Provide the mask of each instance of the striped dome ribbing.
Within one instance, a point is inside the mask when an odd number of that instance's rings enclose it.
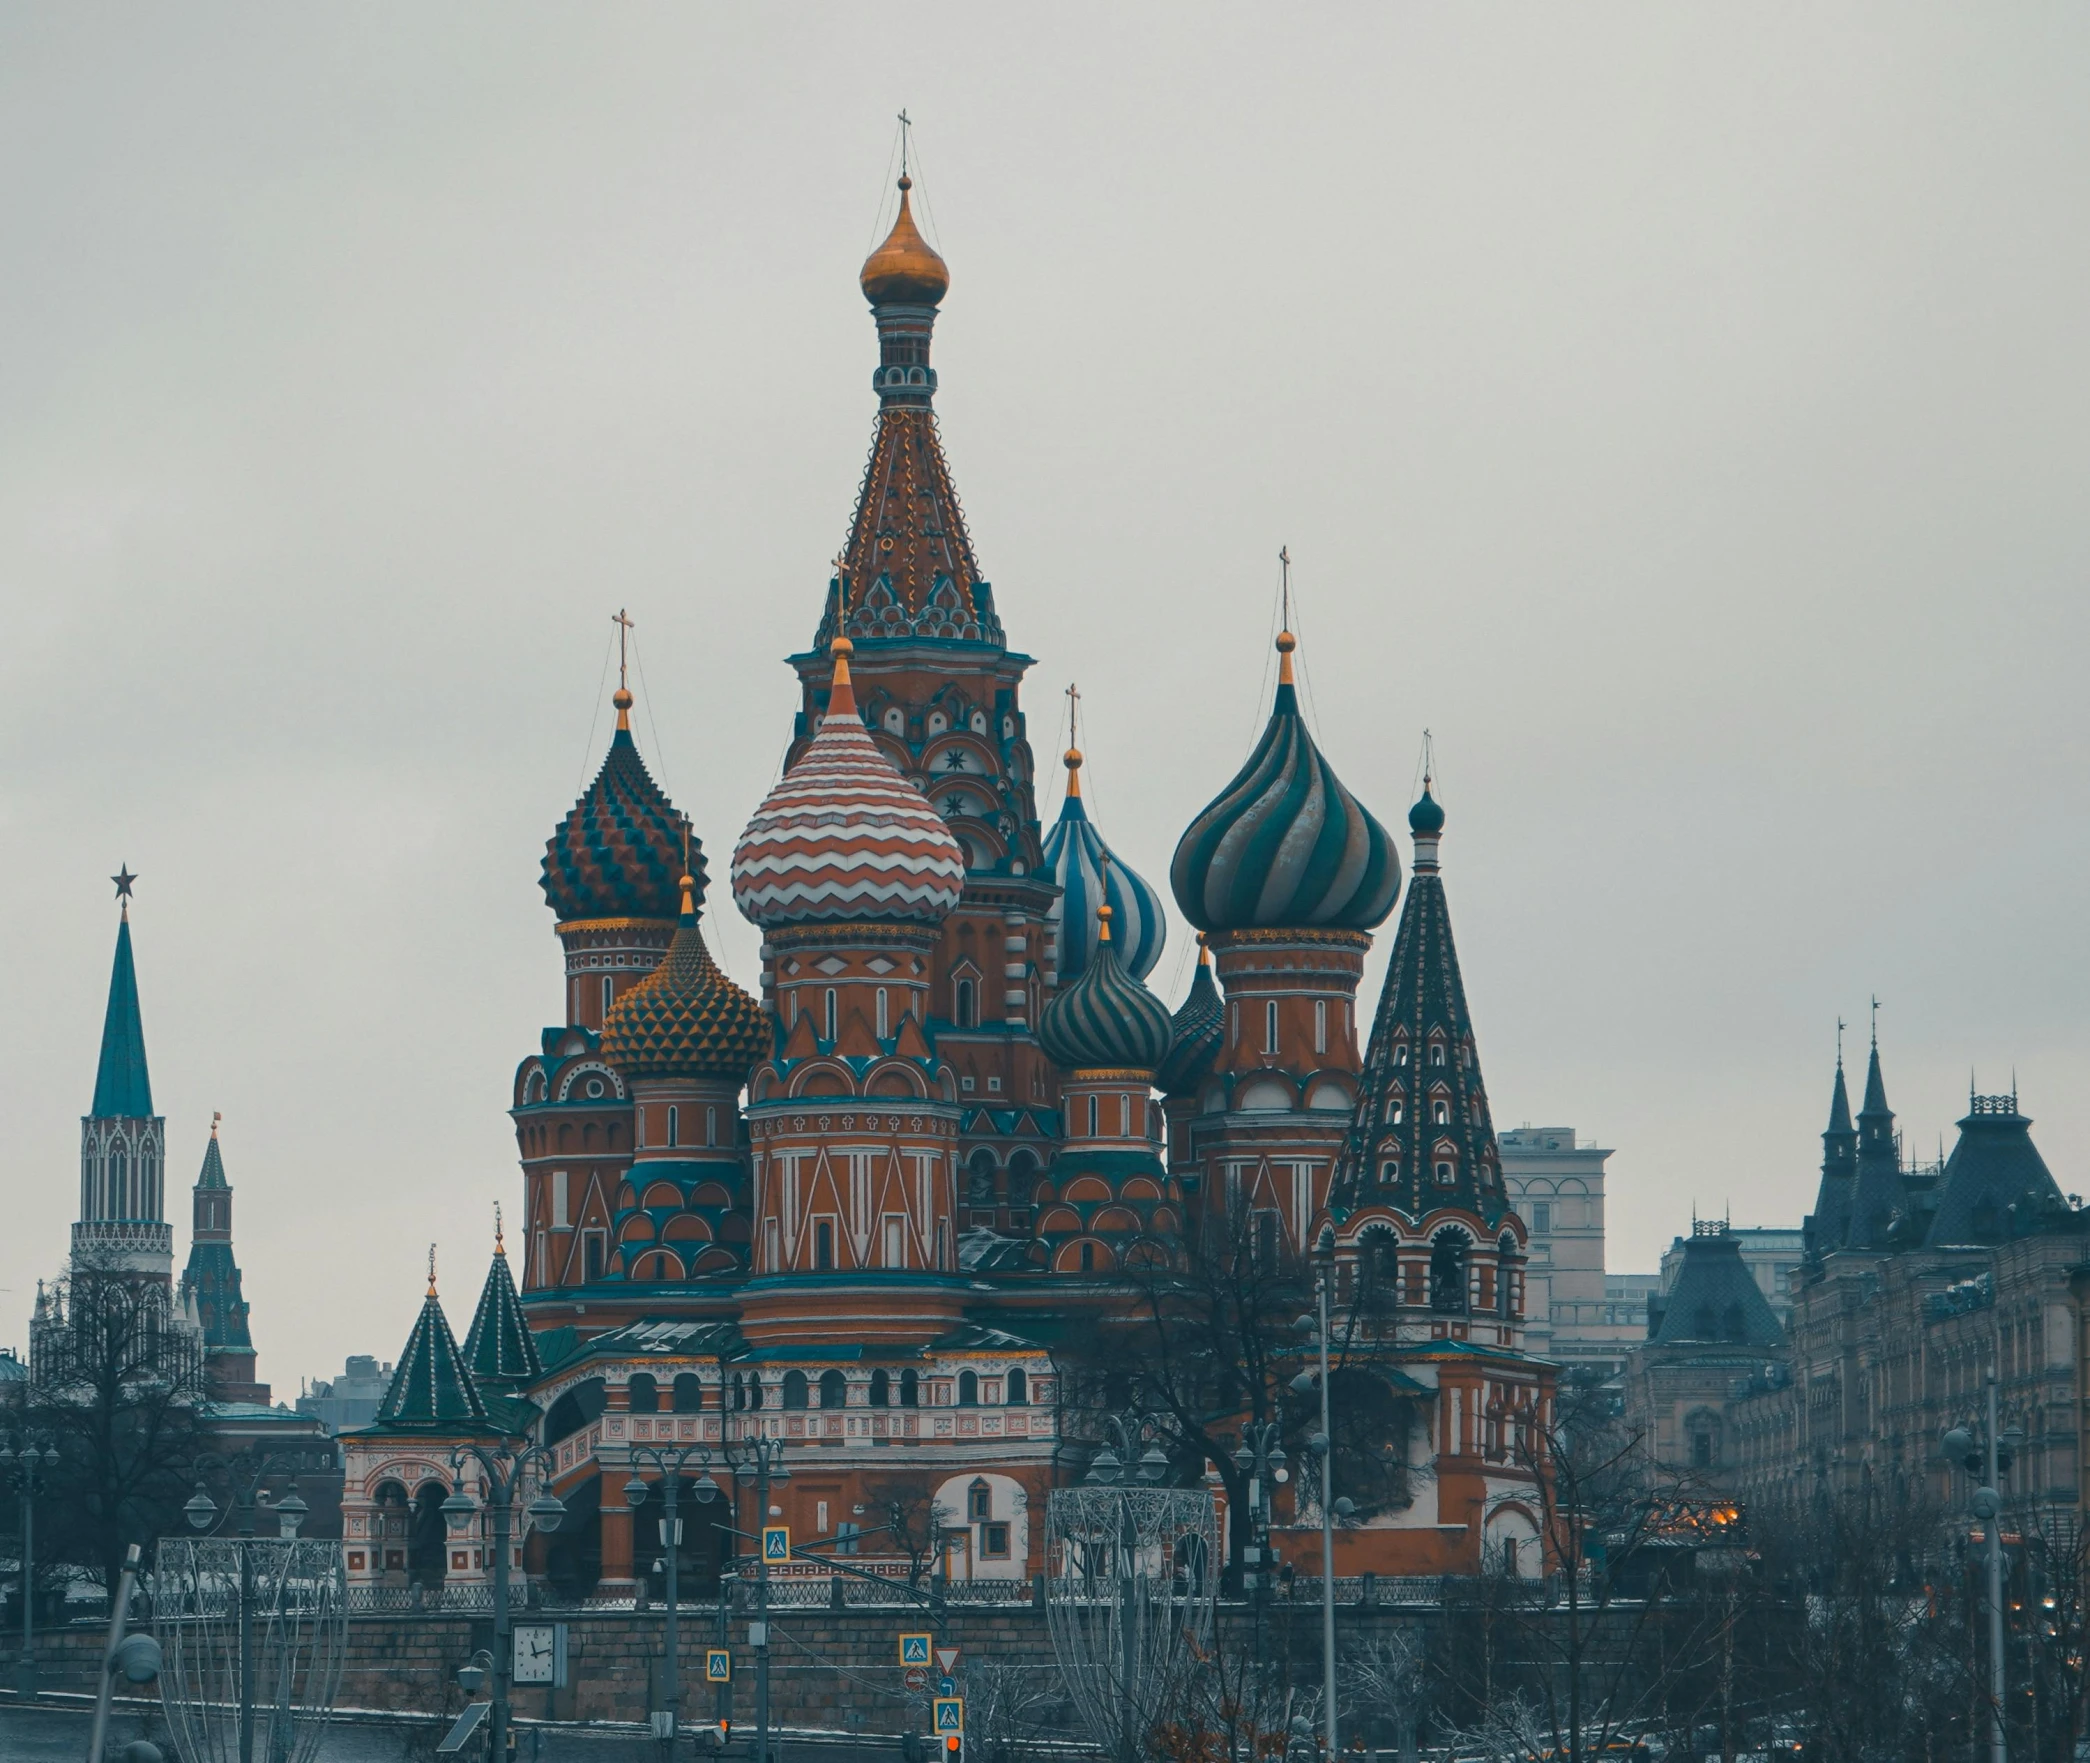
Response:
[[[1048,913],[1049,932],[1057,942],[1059,983],[1064,987],[1084,971],[1098,942],[1096,907],[1104,902],[1103,871],[1108,866],[1107,902],[1114,912],[1112,929],[1121,965],[1134,977],[1143,980],[1159,960],[1167,936],[1163,905],[1157,891],[1111,851],[1088,815],[1081,794],[1070,789],[1059,818],[1041,846],[1045,870],[1063,891]]]
[[[1054,1062],[1069,1070],[1122,1068],[1153,1071],[1168,1051],[1172,1026],[1166,1007],[1118,963],[1114,942],[1100,941],[1086,969],[1073,985],[1059,992],[1041,1015],[1038,1038]]]

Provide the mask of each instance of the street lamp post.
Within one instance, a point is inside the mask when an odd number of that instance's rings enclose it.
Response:
[[[208,1454],[196,1460],[199,1477],[218,1470],[232,1483],[230,1511],[238,1518],[238,1535],[234,1540],[240,1563],[238,1619],[238,1672],[239,1682],[238,1763],[254,1763],[254,1677],[256,1664],[252,1622],[254,1595],[252,1547],[259,1492],[269,1475],[323,1470],[330,1465],[330,1453],[270,1453],[260,1458],[243,1487],[239,1481],[240,1461]],[[208,1535],[225,1516],[199,1478],[194,1494],[182,1509],[193,1530]],[[293,1539],[310,1509],[294,1489],[285,1499],[274,1503],[281,1539]]]
[[[1170,1467],[1167,1454],[1156,1440],[1141,1454],[1137,1444],[1146,1424],[1135,1413],[1124,1416],[1106,1415],[1103,1422],[1104,1443],[1092,1459],[1084,1480],[1088,1486],[1109,1487],[1139,1483],[1154,1487],[1165,1479]],[[1136,1756],[1145,1737],[1132,1724],[1134,1713],[1132,1689],[1139,1675],[1138,1643],[1139,1633],[1133,1614],[1138,1539],[1129,1512],[1125,1512],[1116,1549],[1119,1608],[1119,1668],[1125,1716],[1120,1738],[1120,1757],[1127,1763]]]
[[[770,1516],[770,1490],[773,1483],[788,1480],[790,1473],[783,1461],[784,1440],[753,1432],[727,1443],[723,1453],[740,1487],[753,1489],[757,1506],[757,1523],[753,1526],[757,1558],[757,1613],[750,1623],[749,1641],[756,1654],[757,1748],[755,1763],[770,1763],[769,1736],[769,1581],[767,1555],[761,1536]]]
[[[1244,1576],[1253,1603],[1255,1631],[1255,1657],[1261,1658],[1261,1627],[1274,1565],[1270,1560],[1269,1525],[1272,1484],[1288,1478],[1287,1455],[1279,1441],[1281,1429],[1276,1421],[1250,1422],[1244,1429],[1233,1460],[1247,1481],[1250,1537]]]
[[[463,1469],[467,1456],[477,1461],[485,1482],[492,1524],[494,1547],[492,1685],[487,1754],[496,1763],[503,1763],[508,1754],[510,1713],[509,1694],[514,1659],[508,1617],[509,1563],[513,1508],[525,1471],[534,1465],[540,1470],[543,1488],[524,1513],[527,1524],[548,1534],[559,1528],[565,1514],[563,1505],[548,1490],[556,1464],[541,1446],[504,1442],[490,1449],[477,1444],[458,1445],[451,1454],[451,1466],[457,1478],[453,1491],[440,1506],[453,1533],[463,1533],[479,1506],[463,1485]]]
[[[678,1560],[681,1541],[681,1521],[678,1511],[680,1477],[686,1466],[694,1464],[705,1469],[693,1490],[699,1503],[708,1507],[720,1495],[720,1485],[707,1471],[713,1453],[702,1445],[667,1450],[635,1445],[629,1452],[633,1472],[624,1490],[627,1505],[635,1514],[647,1498],[648,1486],[638,1473],[641,1467],[652,1467],[662,1478],[664,1513],[659,1525],[665,1560],[666,1596],[664,1697],[666,1705],[663,1729],[657,1734],[663,1740],[663,1758],[670,1756],[678,1729],[680,1701],[679,1600]]]
[[[1986,1375],[1986,1423],[1979,1433],[1960,1425],[1948,1431],[1941,1442],[1945,1455],[1961,1464],[1970,1476],[1986,1476],[1973,1492],[1969,1505],[1985,1525],[1989,1643],[1989,1747],[1991,1763],[2007,1763],[2005,1712],[2005,1670],[2000,1487],[2013,1462],[2015,1448],[2022,1438],[2014,1429],[2007,1433],[1999,1431],[1997,1373],[1992,1363]]]
[[[41,1483],[46,1486],[60,1455],[47,1436],[40,1451],[34,1438],[25,1436],[18,1453],[11,1442],[0,1442],[0,1472],[5,1472],[18,1488],[22,1520],[22,1543],[20,1581],[22,1604],[22,1646],[17,1668],[17,1694],[23,1701],[33,1701],[38,1690],[33,1644],[33,1501]]]
[[[1333,1278],[1333,1243],[1325,1241],[1315,1257],[1317,1314],[1300,1316],[1297,1326],[1311,1332],[1318,1355],[1318,1373],[1304,1371],[1291,1381],[1294,1392],[1304,1395],[1319,1386],[1319,1430],[1308,1438],[1308,1450],[1320,1460],[1320,1510],[1323,1562],[1322,1586],[1323,1680],[1325,1742],[1330,1763],[1339,1757],[1336,1679],[1333,1530],[1337,1519],[1347,1519],[1355,1509],[1349,1498],[1334,1499],[1329,1345],[1331,1328],[1330,1310]]]

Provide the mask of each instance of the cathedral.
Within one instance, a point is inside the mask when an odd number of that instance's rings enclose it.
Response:
[[[868,1569],[895,1549],[878,1524],[903,1481],[929,1498],[939,1570],[954,1581],[1029,1580],[1044,1560],[1045,1497],[1085,1468],[1094,1434],[1073,1411],[1066,1349],[1124,1318],[1137,1275],[1173,1265],[1202,1219],[1240,1219],[1270,1260],[1312,1254],[1345,1304],[1376,1293],[1363,1365],[1408,1440],[1404,1496],[1338,1533],[1338,1572],[1542,1571],[1532,1465],[1553,1371],[1521,1348],[1525,1229],[1508,1202],[1445,895],[1445,811],[1427,786],[1408,817],[1414,858],[1404,897],[1397,839],[1340,780],[1301,716],[1287,630],[1269,722],[1239,775],[1188,821],[1167,881],[1201,948],[1189,996],[1173,1011],[1147,987],[1168,933],[1159,891],[1116,856],[1083,801],[1080,750],[1069,748],[1059,818],[1043,831],[1022,694],[1026,669],[974,548],[938,433],[931,342],[949,271],[915,226],[904,174],[896,223],[860,271],[877,338],[875,442],[808,646],[788,659],[801,689],[780,778],[742,828],[722,871],[644,763],[621,676],[615,729],[597,775],[548,839],[540,882],[564,959],[563,1013],[516,1068],[511,1099],[522,1187],[460,1346],[432,1278],[377,1421],[345,1436],[344,1547],[353,1584],[482,1583],[492,1566],[485,1512],[460,1534],[441,1521],[459,1443],[525,1436],[548,1449],[567,1522],[512,1560],[570,1595],[637,1596],[657,1566],[621,1496],[635,1448],[727,1448],[755,1433],[781,1442],[791,1476],[772,1495],[798,1546],[843,1550]],[[704,916],[725,907],[761,931],[760,996],[737,987],[708,952]],[[731,1560],[733,1510],[710,1506],[683,1547],[699,1581]],[[1279,1553],[1318,1572],[1319,1518],[1304,1494],[1275,1511]],[[1357,994],[1372,936],[1400,907],[1393,957],[1376,1016],[1360,1025]]]

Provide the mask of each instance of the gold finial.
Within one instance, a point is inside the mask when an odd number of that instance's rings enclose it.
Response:
[[[627,639],[635,624],[624,608],[619,610],[611,621],[619,627],[619,686],[612,699],[618,714],[617,728],[621,731],[630,732],[629,712],[634,700],[628,689],[628,668]]]
[[[1296,638],[1291,629],[1292,620],[1289,584],[1290,563],[1287,546],[1281,546],[1279,557],[1282,573],[1282,626],[1275,645],[1281,658],[1279,680],[1280,685],[1291,685],[1295,683],[1291,657],[1296,645]]]
[[[1210,952],[1206,933],[1201,931],[1197,933],[1198,961],[1199,966],[1209,968],[1212,960]]]
[[[1064,692],[1069,701],[1069,745],[1063,760],[1069,774],[1067,789],[1068,797],[1079,798],[1082,793],[1079,773],[1084,758],[1078,744],[1078,721],[1080,694],[1077,684],[1070,683]]]
[[[505,1259],[505,1248],[501,1205],[497,1200],[494,1204],[496,1235],[495,1255]]]
[[[685,919],[693,919],[695,915],[694,892],[695,884],[691,859],[691,830],[687,818],[682,822],[683,872],[680,878],[681,897],[680,914]]]
[[[219,1127],[222,1117],[221,1111],[213,1111],[210,1134],[213,1141],[219,1137]]]
[[[1099,929],[1098,944],[1108,944],[1111,940],[1110,923],[1114,913],[1108,902],[1108,894],[1110,867],[1110,854],[1107,849],[1102,854],[1099,867],[1099,904],[1097,910]]]
[[[436,1267],[436,1244],[430,1243],[428,1253],[428,1278],[427,1297],[431,1299],[437,1297]]]

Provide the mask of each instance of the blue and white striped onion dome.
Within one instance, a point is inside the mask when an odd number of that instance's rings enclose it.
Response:
[[[1286,630],[1276,640],[1282,665],[1271,717],[1252,755],[1237,776],[1186,830],[1173,857],[1171,881],[1176,900],[1191,923],[1203,930],[1338,928],[1368,931],[1389,916],[1400,892],[1400,865],[1392,836],[1339,782],[1310,736],[1300,713],[1290,660],[1296,639]]]
[[[1108,928],[1110,907],[1099,908],[1099,940],[1084,972],[1072,985],[1059,991],[1041,1014],[1038,1036],[1046,1052],[1060,1067],[1070,1070],[1118,1069],[1155,1070],[1169,1049],[1173,1025],[1165,1005],[1120,965]]]
[[[1084,971],[1098,942],[1097,906],[1105,902],[1105,874],[1107,870],[1107,903],[1113,908],[1113,936],[1120,963],[1134,978],[1143,980],[1158,962],[1167,937],[1164,910],[1159,892],[1115,855],[1087,815],[1080,784],[1081,752],[1071,747],[1064,758],[1069,773],[1067,793],[1058,820],[1043,842],[1042,852],[1046,873],[1062,891],[1048,913],[1049,934],[1056,940],[1058,981],[1063,988]]]
[[[1166,1094],[1183,1095],[1196,1091],[1210,1074],[1222,1045],[1225,1007],[1213,977],[1210,955],[1200,935],[1199,959],[1189,995],[1173,1016],[1171,1047],[1157,1070],[1157,1081]]]

